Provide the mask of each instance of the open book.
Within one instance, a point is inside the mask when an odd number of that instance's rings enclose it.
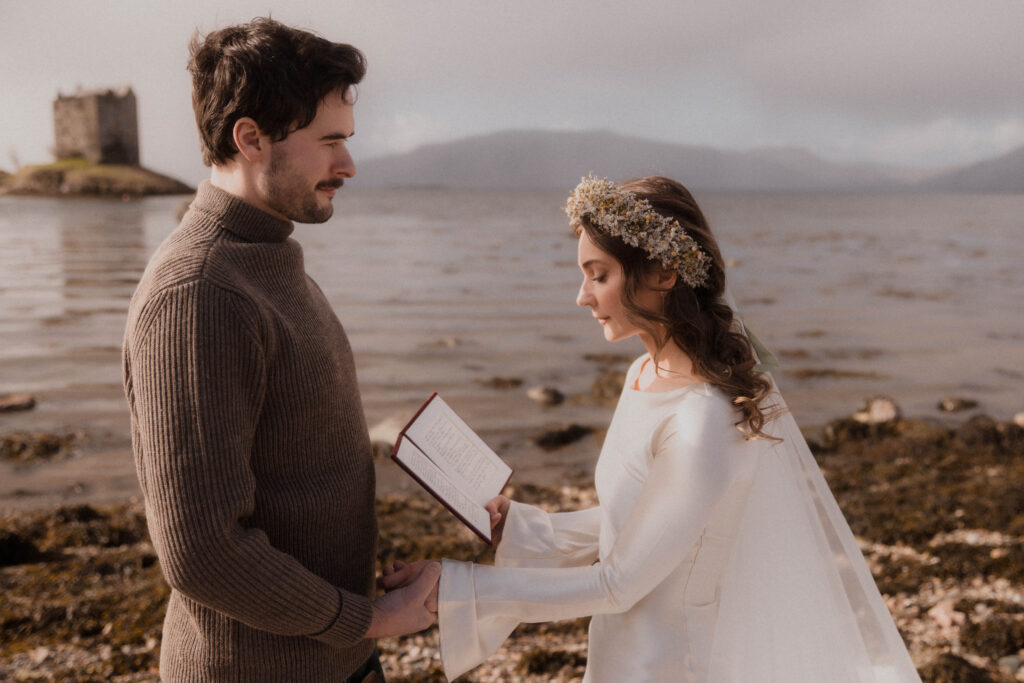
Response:
[[[497,456],[484,442],[435,392],[424,404],[400,433],[392,452],[392,459],[415,479],[440,502],[486,542],[491,543],[490,513],[483,506],[500,493],[511,477],[512,469]]]

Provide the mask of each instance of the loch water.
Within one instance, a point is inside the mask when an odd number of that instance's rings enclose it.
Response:
[[[912,418],[951,419],[936,408],[943,396],[958,396],[978,401],[978,410],[1005,421],[1024,408],[1024,194],[696,192],[729,264],[730,286],[746,321],[782,362],[775,376],[799,423],[809,430],[857,409],[867,396],[891,395]],[[335,216],[323,225],[297,225],[293,237],[303,244],[307,270],[323,289],[343,323],[352,343],[369,424],[408,416],[433,391],[438,391],[491,443],[522,468],[541,470],[564,456],[592,461],[594,446],[583,445],[576,456],[537,453],[530,436],[552,425],[577,423],[601,427],[611,412],[581,399],[545,409],[526,398],[526,388],[546,384],[570,396],[585,394],[602,367],[592,354],[638,355],[642,350],[636,339],[610,346],[591,316],[573,303],[581,276],[563,211],[564,193],[432,190],[365,190],[348,186],[335,198]],[[26,424],[103,432],[122,445],[127,431],[127,410],[120,388],[120,347],[129,299],[151,253],[176,225],[176,210],[188,198],[170,197],[128,201],[0,197],[0,393],[29,392],[40,400],[34,414],[0,414],[0,430]],[[495,389],[492,378],[522,380],[518,388]]]

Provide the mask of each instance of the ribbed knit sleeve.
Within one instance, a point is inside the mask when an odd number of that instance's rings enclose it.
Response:
[[[367,597],[340,589],[309,570],[291,555],[274,548],[263,530],[246,524],[258,504],[259,485],[250,462],[267,388],[268,363],[261,339],[261,320],[255,308],[241,296],[202,279],[179,284],[155,294],[140,313],[125,352],[132,370],[129,389],[136,410],[137,460],[152,538],[169,585],[186,597],[255,628],[280,635],[310,637],[335,647],[348,647],[365,636],[373,613]]]

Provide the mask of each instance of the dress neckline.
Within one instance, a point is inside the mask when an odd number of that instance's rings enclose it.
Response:
[[[646,391],[638,388],[638,384],[639,377],[643,370],[651,359],[650,354],[645,354],[645,357],[634,377],[626,383],[626,389],[638,395],[663,396],[668,396],[697,388],[710,388],[711,385],[707,382],[696,382],[672,389],[664,391]]]

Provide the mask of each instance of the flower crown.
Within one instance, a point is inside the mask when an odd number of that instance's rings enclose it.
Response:
[[[620,238],[629,245],[645,249],[649,259],[659,261],[664,268],[676,271],[686,285],[694,288],[702,287],[707,283],[711,260],[694,239],[686,233],[677,220],[668,218],[656,212],[648,201],[606,179],[599,179],[591,174],[582,179],[569,198],[565,210],[573,224],[586,218],[592,226],[609,235]]]

